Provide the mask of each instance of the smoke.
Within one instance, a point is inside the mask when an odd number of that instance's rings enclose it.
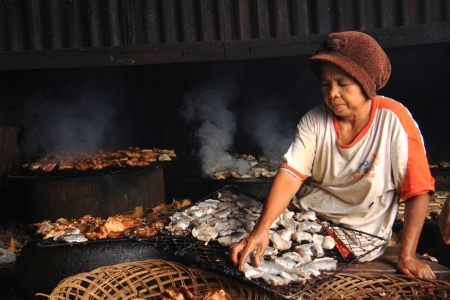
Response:
[[[43,91],[36,91],[33,96],[27,99],[24,105],[24,146],[25,151],[24,155],[26,159],[43,154],[51,154],[68,155],[81,152],[91,153],[103,147],[104,145],[106,132],[112,130],[111,122],[115,115],[115,109],[110,103],[109,98],[104,93],[91,88],[85,89],[81,87],[68,87],[61,91],[49,88]]]
[[[249,129],[249,134],[254,143],[260,148],[264,156],[271,158],[284,155],[292,142],[295,131],[295,125],[290,120],[282,120],[281,113],[280,111],[259,109],[257,108],[253,113],[248,115],[247,120],[249,126],[244,127]]]
[[[200,145],[198,151],[202,166],[202,171],[207,174],[220,170],[227,169],[236,170],[242,172],[247,172],[249,167],[248,163],[241,159],[236,160],[228,152],[232,150],[236,128],[236,120],[235,116],[230,108],[230,105],[237,95],[237,89],[235,85],[229,82],[219,81],[222,83],[206,83],[188,93],[185,97],[184,106],[183,110],[181,114],[186,123],[196,126],[195,135]]]

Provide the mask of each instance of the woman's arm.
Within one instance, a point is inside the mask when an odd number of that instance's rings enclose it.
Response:
[[[287,172],[279,171],[275,177],[271,187],[262,211],[261,216],[251,233],[238,243],[235,244],[230,247],[230,257],[233,263],[238,266],[239,271],[243,271],[244,264],[251,253],[256,249],[255,260],[256,266],[259,266],[264,253],[269,243],[269,233],[270,227],[279,215],[283,212],[290,202],[295,194],[299,189],[303,181],[295,177]]]
[[[436,276],[432,271],[428,264],[419,261],[416,257],[417,244],[421,233],[427,212],[430,197],[429,194],[424,194],[416,196],[410,198],[405,201],[405,207],[403,231],[403,235],[399,252],[397,267],[398,267],[399,271],[408,276],[422,278],[436,279]]]

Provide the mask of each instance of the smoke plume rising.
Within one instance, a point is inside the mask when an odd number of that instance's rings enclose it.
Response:
[[[246,172],[250,166],[242,159],[236,160],[230,155],[228,151],[232,150],[236,128],[236,119],[229,106],[236,96],[237,92],[237,88],[231,83],[222,84],[218,88],[216,84],[206,83],[201,86],[193,90],[186,95],[184,104],[184,108],[181,114],[185,121],[196,126],[195,135],[200,144],[198,152],[202,165],[202,171],[207,174],[216,171],[224,169],[229,169]]]
[[[111,130],[111,122],[115,114],[115,110],[108,98],[102,92],[90,89],[84,92],[81,88],[75,91],[73,87],[58,92],[50,88],[44,91],[35,92],[26,102],[24,106],[24,140],[25,158],[29,159],[35,156],[46,154],[68,155],[81,152],[91,153],[103,147],[107,131]]]

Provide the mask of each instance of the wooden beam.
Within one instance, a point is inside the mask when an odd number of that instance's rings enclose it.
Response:
[[[6,51],[0,52],[0,70],[48,69],[55,68],[63,68],[124,66],[184,62],[250,59],[313,54],[327,35],[325,33],[278,38],[225,41],[208,41],[184,43],[161,44],[134,46],[100,47],[69,49],[62,49],[31,51]],[[450,22],[432,24],[396,27],[388,29],[374,29],[364,31],[376,39],[383,48],[450,42]]]

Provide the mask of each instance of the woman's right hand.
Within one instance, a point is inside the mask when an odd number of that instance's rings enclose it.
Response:
[[[248,257],[252,255],[253,251],[256,250],[253,257],[254,266],[258,267],[260,264],[266,250],[269,244],[269,230],[262,229],[255,227],[253,231],[247,236],[239,242],[234,244],[230,246],[230,257],[232,262],[237,266],[239,271],[243,272],[244,265]]]

